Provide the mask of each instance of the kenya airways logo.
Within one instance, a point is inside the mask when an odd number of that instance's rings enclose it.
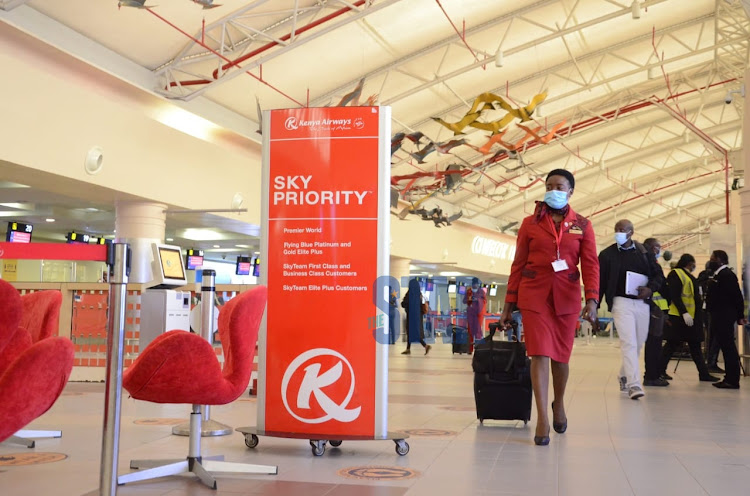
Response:
[[[341,130],[362,129],[366,126],[363,118],[356,118],[353,122],[351,118],[331,119],[326,118],[320,119],[311,119],[307,120],[293,116],[288,116],[284,122],[284,126],[286,130],[293,131],[303,128],[307,128],[318,131],[328,131]]]
[[[355,386],[355,379],[352,366],[344,356],[334,350],[322,348],[305,351],[291,362],[284,374],[281,387],[282,398],[285,408],[295,419],[308,424],[318,424],[333,420],[344,422],[351,422],[358,418],[362,407],[347,409],[353,395]],[[343,401],[338,402],[328,396],[322,389],[341,380],[346,365],[346,373],[350,379],[350,386],[347,394]],[[308,364],[302,370],[304,374],[293,406],[290,406],[287,396],[290,382],[304,364]],[[311,407],[310,400],[313,395],[318,404],[325,414],[316,418],[308,418]],[[322,366],[321,357],[332,357],[336,360],[336,364],[321,373]]]

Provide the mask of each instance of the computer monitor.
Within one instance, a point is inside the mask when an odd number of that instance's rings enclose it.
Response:
[[[251,258],[247,256],[238,256],[236,262],[236,275],[250,275],[251,269],[252,267]]]
[[[489,296],[496,296],[497,294],[497,286],[495,285],[491,285],[489,291]]]
[[[434,284],[433,280],[430,280],[428,279],[425,284],[425,291],[433,291],[434,289]]]
[[[253,276],[258,277],[260,277],[260,257],[256,257],[254,260],[253,271]]]
[[[15,222],[9,222],[6,235],[6,241],[16,243],[30,243],[33,230],[33,226],[30,224]]]
[[[204,258],[202,250],[188,249],[186,253],[186,270],[195,270],[200,269],[203,265]]]
[[[456,283],[454,282],[449,282],[448,287],[448,293],[456,293]]]
[[[458,286],[458,294],[463,295],[467,294],[466,293],[466,286],[462,284]]]
[[[167,245],[154,243],[152,246],[152,280],[148,285],[150,289],[170,289],[186,285],[187,283],[183,261],[180,247],[172,245]]]

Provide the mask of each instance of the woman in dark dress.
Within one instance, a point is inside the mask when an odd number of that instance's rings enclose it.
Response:
[[[401,305],[406,311],[406,317],[408,336],[407,349],[401,354],[411,354],[410,347],[412,342],[419,341],[425,348],[425,355],[430,352],[431,346],[426,344],[424,340],[424,334],[422,312],[422,297],[419,282],[415,279],[410,279],[408,289],[403,299]]]
[[[701,352],[701,344],[704,339],[702,320],[702,299],[697,281],[692,274],[696,266],[695,258],[689,254],[683,254],[667,278],[667,282],[671,302],[668,314],[669,319],[663,330],[663,337],[666,341],[662,351],[662,377],[667,378],[667,366],[672,356],[681,346],[683,342],[687,342],[689,347],[691,356],[698,370],[700,381],[716,382],[721,379],[710,374]]]

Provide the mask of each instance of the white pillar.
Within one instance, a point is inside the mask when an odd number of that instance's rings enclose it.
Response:
[[[744,280],[748,282],[743,288],[746,301],[750,298],[750,293],[747,289],[750,283],[750,183],[741,189],[739,194],[741,220],[735,221],[738,227],[738,237],[742,242],[742,259],[738,265],[738,272],[744,271]],[[746,182],[750,175],[750,124],[750,108],[746,101],[743,107],[742,147],[742,164],[731,164],[737,168],[744,168],[744,175]],[[746,356],[750,355],[750,343],[747,342],[746,333],[738,332],[738,349],[741,357],[741,361],[746,371],[750,370],[750,359]],[[750,84],[750,71],[746,71],[744,81]]]
[[[152,252],[151,243],[163,243],[165,235],[166,212],[167,206],[161,203],[135,202],[117,202],[115,226],[116,232],[116,242],[129,244],[132,250],[131,267],[129,282],[136,283],[148,283],[153,279],[151,270]]]

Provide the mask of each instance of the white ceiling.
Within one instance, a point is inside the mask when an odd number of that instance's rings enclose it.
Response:
[[[520,150],[521,162],[501,153],[495,162],[464,145],[445,154],[431,153],[421,165],[407,154],[419,149],[406,139],[393,157],[392,182],[404,200],[416,201],[434,192],[424,206],[440,205],[449,212],[464,211],[463,220],[491,228],[508,226],[529,214],[543,194],[543,177],[554,168],[567,168],[576,174],[573,208],[592,219],[601,246],[609,243],[616,219],[630,217],[640,239],[657,234],[673,251],[707,251],[699,242],[712,224],[726,222],[724,150],[730,158],[729,180],[741,174],[742,98],[738,93],[731,104],[723,103],[728,91],[740,89],[747,65],[750,24],[741,0],[649,0],[637,3],[639,19],[630,0],[519,0],[512,2],[477,0],[224,0],[222,7],[206,10],[188,0],[152,0],[154,10],[117,8],[117,0],[31,0],[15,10],[15,15],[42,14],[152,72],[150,91],[175,99],[212,102],[257,125],[257,100],[263,109],[336,104],[365,77],[362,100],[375,94],[378,103],[393,106],[393,133],[420,131],[436,143],[453,139],[453,134],[430,118],[459,121],[480,93],[493,92],[520,107],[546,89],[548,96],[529,125],[546,131],[565,120],[556,137],[544,145],[530,139]],[[444,180],[433,173],[460,163],[464,180],[460,189],[446,194]],[[460,137],[479,147],[487,141],[490,133],[466,127],[469,134]],[[503,141],[514,142],[525,136],[516,121],[508,126]],[[504,116],[506,111],[485,111],[479,121],[489,122]],[[210,226],[216,217],[187,219]],[[495,65],[497,51],[502,51],[502,68]],[[22,2],[3,2],[7,8]],[[105,201],[102,210],[114,211]],[[242,57],[238,66],[227,65]]]

